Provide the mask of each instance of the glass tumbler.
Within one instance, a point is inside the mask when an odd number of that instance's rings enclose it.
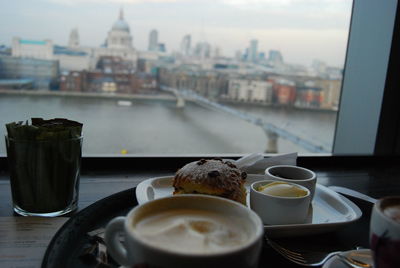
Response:
[[[5,136],[10,176],[10,180],[13,204],[13,208],[16,213],[25,216],[42,216],[53,217],[63,215],[73,211],[77,208],[79,192],[79,184],[83,137],[64,139],[34,140],[21,140],[10,138]]]

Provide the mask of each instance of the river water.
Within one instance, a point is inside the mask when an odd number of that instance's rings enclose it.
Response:
[[[3,136],[6,132],[5,124],[14,121],[24,121],[33,117],[42,117],[46,119],[60,117],[78,121],[84,124],[83,130],[84,136],[83,154],[87,156],[92,155],[121,155],[122,150],[131,155],[151,156],[156,155],[242,154],[253,152],[265,152],[267,145],[267,136],[261,128],[229,114],[208,109],[193,103],[187,102],[184,108],[177,108],[175,102],[170,100],[133,100],[131,106],[120,106],[116,99],[96,97],[46,96],[0,94],[0,123]],[[243,105],[234,105],[233,108],[253,114],[301,137],[325,146],[331,148],[335,129],[336,113],[332,112],[289,109]],[[289,152],[308,153],[305,149],[283,139],[278,139],[278,149],[280,153]],[[4,140],[0,145],[0,155],[6,155]]]

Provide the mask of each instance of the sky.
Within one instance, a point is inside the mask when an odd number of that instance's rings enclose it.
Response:
[[[0,44],[10,45],[13,37],[37,40],[51,39],[57,45],[67,45],[69,35],[72,28],[78,28],[81,45],[97,47],[104,43],[108,32],[119,15],[119,10],[123,8],[125,21],[129,24],[133,40],[133,46],[139,50],[147,50],[149,33],[153,29],[157,29],[159,42],[165,43],[168,52],[178,50],[183,36],[190,33],[193,42],[205,41],[220,49],[223,55],[233,57],[237,50],[244,51],[249,45],[251,39],[258,39],[258,50],[266,53],[270,50],[280,50],[285,62],[310,66],[314,59],[322,60],[331,66],[343,67],[345,58],[352,4],[352,0],[15,0],[11,1],[2,0],[0,12]]]

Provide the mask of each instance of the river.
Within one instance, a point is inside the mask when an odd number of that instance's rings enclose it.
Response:
[[[267,144],[267,136],[261,128],[229,114],[208,109],[193,103],[187,102],[184,108],[177,108],[174,100],[160,100],[138,99],[132,100],[132,106],[120,106],[115,98],[63,96],[51,96],[0,94],[0,123],[3,135],[7,132],[4,124],[15,121],[24,121],[33,117],[42,117],[46,119],[60,117],[78,121],[83,123],[84,142],[83,147],[83,155],[121,155],[122,150],[130,155],[151,156],[158,155],[241,154],[253,152],[265,152]],[[230,105],[233,108],[253,114],[301,137],[324,145],[331,149],[335,129],[336,113],[324,111],[288,109],[245,105]],[[283,139],[278,139],[278,149],[280,153],[290,152],[309,153],[304,149]],[[6,155],[4,140],[0,145],[0,155]]]

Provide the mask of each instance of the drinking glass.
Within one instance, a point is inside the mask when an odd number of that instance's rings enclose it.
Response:
[[[12,195],[13,208],[16,213],[25,216],[45,216],[50,217],[63,215],[73,211],[77,208],[79,192],[79,183],[83,137],[63,139],[41,140],[19,140],[5,136],[10,176],[10,180]]]

